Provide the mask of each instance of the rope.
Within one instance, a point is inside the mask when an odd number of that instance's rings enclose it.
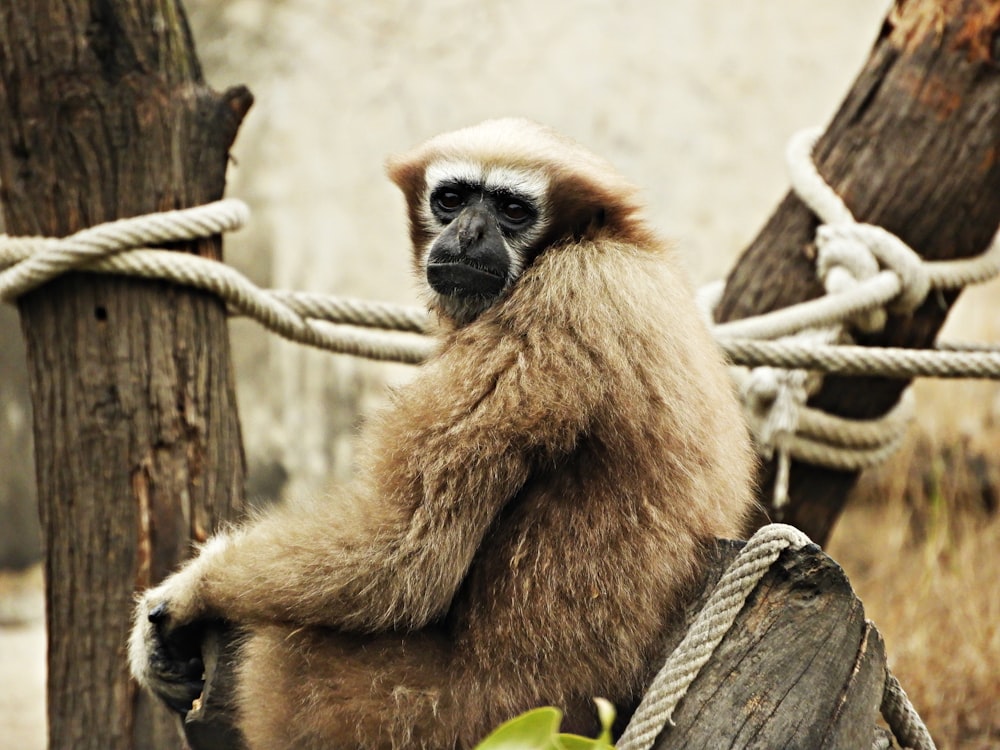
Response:
[[[918,290],[925,285],[919,277],[926,276],[926,289],[954,289],[987,281],[1000,275],[1000,231],[996,234],[985,252],[975,257],[945,261],[925,261],[902,241],[882,228],[857,222],[844,202],[819,174],[812,159],[812,152],[822,132],[818,127],[800,131],[791,138],[786,153],[793,189],[827,227],[818,229],[818,238],[823,244],[840,239],[849,239],[864,245],[898,274],[905,281],[913,279]],[[911,291],[905,307],[919,305],[923,298]]]
[[[863,248],[864,242],[876,237],[898,252],[902,248],[913,254],[907,246],[889,241],[886,236],[899,240],[878,227],[860,224],[851,228],[822,226],[817,231],[818,256],[817,265],[829,293],[820,297],[756,316],[714,325],[712,331],[723,345],[727,339],[775,339],[813,328],[821,328],[859,320],[859,328],[867,332],[879,331],[885,323],[885,307],[895,300],[900,300],[893,308],[899,310],[899,304],[911,306],[918,297],[921,302],[930,290],[947,290],[988,281],[1000,273],[1000,231],[996,234],[984,253],[973,258],[948,261],[922,261],[922,273],[915,274],[916,286],[908,290],[897,270],[877,270],[859,280],[847,269],[871,268],[867,262],[848,257],[844,244],[847,239]],[[899,263],[910,273],[909,260]]]
[[[216,261],[182,253],[142,248],[146,244],[187,240],[237,228],[245,221],[245,207],[238,201],[229,200],[192,209],[153,215],[159,234],[137,236],[140,217],[100,225],[63,239],[0,236],[0,269],[14,267],[0,273],[0,299],[8,302],[68,270],[160,279],[214,293],[224,299],[236,314],[249,316],[276,333],[288,333],[294,340],[338,352],[387,360],[397,353],[400,362],[417,363],[428,355],[432,347],[410,335],[392,347],[380,344],[395,332],[414,334],[426,333],[432,324],[422,308],[285,290],[260,290],[236,270]],[[713,327],[724,353],[733,364],[821,370],[839,375],[878,375],[887,377],[1000,378],[1000,348],[984,345],[939,345],[936,350],[921,350],[753,340],[759,335],[771,339],[829,319],[812,311],[834,301],[826,296],[782,310]],[[364,339],[359,334],[342,331],[302,332],[300,319],[384,330],[365,344],[339,340],[339,335],[354,336],[354,342]],[[704,307],[714,307],[725,284],[719,281],[698,290]],[[982,266],[974,277],[970,270],[947,270],[947,281],[982,280]],[[771,326],[777,315],[803,307],[803,319]],[[126,240],[120,245],[107,240],[114,233],[101,231],[116,226]],[[886,270],[875,281],[898,278]],[[868,306],[852,304],[844,309],[852,313]],[[172,227],[163,217],[174,217],[180,222]],[[189,210],[200,223],[187,222]],[[87,234],[101,242],[87,243]],[[215,204],[223,213],[213,214]]]
[[[917,376],[1000,378],[1000,350],[964,349],[925,351],[840,345],[848,322],[870,332],[884,325],[887,309],[908,311],[921,303],[931,289],[945,289],[986,280],[1000,271],[1000,231],[981,257],[957,261],[924,262],[898,238],[878,227],[857,223],[846,205],[820,176],[810,157],[819,131],[808,131],[793,137],[788,150],[793,189],[824,223],[817,231],[818,267],[827,295],[752,318],[712,326],[714,334],[732,363],[758,368],[742,383],[761,452],[778,455],[778,479],[787,479],[791,458],[850,471],[882,461],[899,443],[906,420],[892,417],[851,426],[848,420],[824,418],[805,404],[820,382],[813,372],[910,378]],[[110,222],[61,239],[0,237],[0,300],[12,300],[67,271],[99,272],[168,280],[215,294],[224,300],[232,313],[251,317],[270,330],[294,341],[336,352],[382,360],[418,363],[432,354],[435,345],[423,335],[432,327],[425,311],[414,308],[291,291],[261,290],[230,266],[193,255],[151,249],[145,246],[201,238],[240,227],[249,213],[240,201],[226,200],[204,206]],[[699,291],[698,300],[708,318],[725,286],[716,283]],[[775,483],[776,507],[787,498],[787,480]],[[834,423],[839,437],[830,443]]]
[[[936,746],[927,729],[895,676],[886,668],[886,678],[880,711],[901,746],[910,750],[935,750]]]
[[[861,314],[880,308],[900,293],[901,285],[898,275],[890,271],[883,271],[857,284],[851,292],[824,296],[756,316],[714,325],[712,329],[716,338],[723,342],[727,339],[773,339],[794,334],[803,330],[830,326],[844,319],[852,319]]]
[[[297,342],[337,352],[381,360],[418,363],[433,352],[433,344],[428,338],[412,335],[428,328],[427,314],[416,309],[294,292],[261,290],[236,270],[222,263],[188,254],[150,249],[144,245],[195,239],[239,228],[249,216],[244,203],[230,199],[194,208],[119,220],[81,231],[63,239],[0,237],[0,267],[13,266],[0,273],[0,300],[10,301],[70,270],[116,274],[166,280],[212,293],[222,298],[235,313],[249,316],[273,332]],[[346,325],[374,328],[393,328],[404,333],[375,333]]]
[[[752,536],[721,577],[681,642],[670,655],[648,689],[616,746],[616,750],[649,750],[666,725],[673,725],[672,716],[678,704],[732,626],[752,591],[785,549],[802,549],[813,544],[810,539],[795,527],[782,524],[771,524],[761,528]],[[887,668],[880,711],[901,746],[915,750],[935,750],[935,746],[925,726],[897,680]],[[885,747],[884,743],[877,738],[872,747]]]
[[[944,378],[1000,378],[1000,348],[977,349],[969,348],[954,349],[941,346],[932,350],[923,350],[887,347],[872,347],[838,344],[814,345],[783,341],[777,342],[736,339],[719,341],[726,355],[733,364],[749,366],[760,365],[782,368],[795,368],[821,371],[827,374],[883,376],[893,378],[931,377]]]
[[[831,445],[825,441],[801,436],[799,426],[804,421],[809,397],[818,390],[821,381],[809,372],[876,375],[909,378],[918,375],[1000,377],[1000,351],[964,351],[932,352],[842,345],[850,327],[869,333],[883,329],[889,312],[910,313],[923,303],[929,292],[984,281],[1000,273],[1000,231],[979,257],[954,261],[927,262],[897,237],[883,228],[857,222],[848,207],[818,172],[811,156],[820,131],[811,129],[793,136],[787,154],[793,190],[822,222],[816,231],[817,270],[826,291],[825,296],[759,316],[714,326],[715,336],[733,363],[756,366],[744,381],[744,400],[755,417],[750,423],[762,454],[769,457],[777,454],[773,507],[779,515],[787,501],[791,458],[842,470],[856,470],[883,461],[901,443],[903,423],[887,416],[875,431],[885,441],[877,444]],[[718,292],[714,290],[699,300],[708,305]],[[771,373],[771,367],[782,367],[782,373]]]
[[[211,236],[241,227],[249,217],[249,210],[241,201],[227,200],[183,210],[163,212],[109,222],[83,230],[65,238],[11,238],[3,235],[1,261],[17,260],[19,253],[23,260],[0,276],[0,300],[9,301],[67,271],[85,266],[106,256],[144,245],[197,239]]]
[[[848,419],[800,404],[801,391],[807,390],[805,382],[789,385],[787,379],[801,379],[804,370],[778,370],[768,367],[758,367],[745,374],[735,373],[743,388],[746,411],[752,432],[759,440],[761,453],[770,458],[776,451],[779,459],[778,473],[789,469],[784,463],[789,458],[842,471],[856,472],[880,463],[890,456],[903,441],[914,412],[912,395],[907,391],[896,406],[887,414],[872,420]],[[786,497],[779,495],[776,499],[776,507],[781,508]]]

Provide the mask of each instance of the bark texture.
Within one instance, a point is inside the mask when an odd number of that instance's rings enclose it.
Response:
[[[38,487],[47,580],[49,742],[52,748],[176,748],[184,745],[178,721],[129,680],[124,648],[134,592],[160,579],[223,519],[235,517],[243,506],[244,463],[236,410],[224,306],[212,297],[163,283],[69,274],[22,297],[19,304],[29,363]],[[61,236],[107,220],[203,203],[223,196],[229,149],[252,97],[242,87],[219,95],[205,86],[182,6],[178,0],[8,0],[0,6],[0,178],[4,216],[10,234]],[[222,242],[215,238],[175,249],[219,258]]]
[[[885,21],[871,55],[816,149],[817,167],[860,221],[879,225],[896,234],[928,260],[968,257],[984,252],[1000,221],[1000,4],[993,0],[897,0]],[[823,294],[814,269],[813,238],[818,221],[799,199],[790,193],[732,270],[716,317],[723,322],[784,307]],[[826,540],[858,475],[796,463],[792,464],[789,505],[780,516],[771,507],[774,466],[765,466],[759,498],[772,517],[796,525],[821,544]],[[896,403],[907,382],[889,379],[829,377],[810,403],[836,414],[869,419],[885,413]],[[925,348],[932,344],[957,294],[932,294],[913,315],[891,317],[883,333],[857,337],[861,344]],[[755,521],[758,526],[769,520],[762,515]]]

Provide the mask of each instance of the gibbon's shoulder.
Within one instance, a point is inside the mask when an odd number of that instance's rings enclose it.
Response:
[[[674,246],[660,241],[643,244],[620,240],[604,239],[569,243],[547,249],[524,273],[507,298],[485,313],[481,322],[486,326],[498,326],[497,335],[508,334],[534,341],[570,337],[582,337],[592,341],[587,347],[611,346],[611,338],[627,337],[635,333],[644,336],[664,334],[664,321],[682,322],[686,325],[700,325],[691,285],[680,267]]]

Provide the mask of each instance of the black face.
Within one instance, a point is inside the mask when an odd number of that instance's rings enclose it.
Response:
[[[537,221],[538,211],[530,200],[503,190],[486,190],[479,186],[450,182],[437,186],[430,197],[430,210],[444,228],[431,247],[428,255],[426,273],[431,288],[440,295],[461,300],[481,300],[487,304],[497,297],[514,279],[519,268],[525,236]]]

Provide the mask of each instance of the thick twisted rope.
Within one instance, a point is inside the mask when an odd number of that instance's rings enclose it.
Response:
[[[241,201],[227,200],[178,211],[170,211],[114,221],[83,230],[65,238],[4,237],[0,247],[0,266],[17,264],[0,274],[0,300],[9,301],[69,270],[80,268],[120,252],[145,245],[197,239],[236,229],[244,225],[250,215],[247,207]]]
[[[736,370],[737,379],[743,386],[747,417],[753,432],[764,446],[772,445],[779,454],[779,472],[788,471],[787,457],[843,471],[859,471],[882,462],[894,452],[904,439],[913,415],[913,397],[907,391],[894,408],[881,417],[871,420],[850,419],[827,413],[800,403],[806,384],[790,385],[786,379],[804,375],[804,370],[783,370],[767,367],[756,367],[745,376]],[[766,379],[772,379],[771,383],[761,383]]]
[[[1000,270],[1000,232],[984,255],[970,260],[925,263],[897,238],[880,228],[857,224],[844,203],[823,180],[810,159],[816,133],[796,135],[788,149],[794,189],[825,223],[817,232],[818,264],[828,295],[754,318],[713,326],[716,337],[732,363],[783,368],[786,372],[768,377],[751,376],[752,388],[764,390],[747,398],[758,414],[752,419],[762,452],[779,454],[779,478],[786,475],[790,458],[852,471],[882,461],[899,442],[906,421],[893,417],[856,424],[830,416],[823,431],[813,428],[823,418],[804,405],[817,380],[803,371],[894,376],[1000,377],[1000,351],[960,350],[934,352],[833,345],[848,320],[870,331],[884,322],[886,304],[907,310],[920,303],[930,288],[947,288],[985,280]],[[297,292],[259,289],[236,270],[217,262],[186,254],[148,249],[145,245],[203,237],[238,228],[247,219],[247,208],[238,201],[227,200],[201,207],[111,222],[61,239],[0,237],[0,299],[11,300],[68,270],[111,273],[168,280],[217,294],[233,313],[252,317],[270,330],[295,341],[336,352],[382,360],[418,363],[431,354],[434,344],[420,334],[429,329],[428,314],[416,308]],[[703,299],[718,298],[722,287],[717,285],[698,292]],[[840,437],[832,444],[829,437],[834,422]],[[785,497],[776,483],[776,499]],[[782,337],[781,341],[753,340]]]
[[[249,214],[241,201],[225,200],[199,207],[120,220],[90,228],[65,238],[10,237],[0,234],[0,300],[11,300],[69,270],[163,279],[218,294],[235,313],[252,317],[270,330],[299,342],[357,356],[417,363],[432,351],[431,345],[415,336],[395,336],[396,332],[418,334],[429,330],[428,314],[419,308],[310,293],[259,289],[235,270],[215,261],[180,253],[148,249],[145,245],[190,240],[240,228]],[[976,350],[927,351],[760,341],[748,337],[768,339],[846,319],[885,304],[900,293],[900,276],[885,269],[859,284],[855,292],[829,295],[761,316],[714,326],[714,332],[726,354],[736,364],[812,369],[845,374],[875,374],[893,377],[1000,377],[1000,352]],[[1000,267],[1000,232],[986,253],[974,259],[925,263],[934,288],[948,288],[989,279]],[[805,195],[822,195],[809,200],[828,217],[846,216],[850,213],[813,169],[801,171],[796,179]],[[808,134],[797,138],[790,150],[795,155],[813,142]],[[719,297],[722,285],[709,285],[698,293]],[[380,329],[379,334],[367,334],[345,326]]]
[[[794,527],[782,524],[770,524],[759,529],[750,539],[721,577],[681,642],[670,655],[650,685],[625,731],[616,746],[617,750],[648,750],[667,725],[672,723],[672,716],[678,704],[732,626],[752,591],[785,549],[801,549],[812,544],[811,539]],[[935,746],[925,726],[896,679],[887,668],[881,708],[881,712],[894,735],[902,746],[914,750],[935,750]]]
[[[416,334],[428,327],[427,314],[417,309],[295,292],[261,290],[236,270],[220,262],[182,253],[148,249],[144,245],[194,239],[236,229],[244,223],[250,212],[242,202],[229,199],[194,208],[120,220],[87,229],[63,239],[0,237],[0,268],[11,267],[0,273],[0,299],[11,300],[70,270],[119,274],[145,278],[164,279],[218,295],[237,313],[251,317],[270,330],[293,341],[337,352],[375,359],[413,363],[424,360],[434,350],[432,341]],[[391,328],[404,333],[374,333],[358,327]]]
[[[844,202],[819,174],[812,159],[812,151],[821,133],[820,129],[806,129],[794,135],[789,144],[787,156],[793,189],[825,225],[817,230],[817,245],[821,256],[825,247],[829,248],[830,259],[818,259],[821,273],[839,264],[838,259],[844,256],[844,243],[867,248],[881,265],[887,267],[899,277],[903,286],[895,303],[898,309],[911,310],[921,304],[931,289],[954,289],[987,281],[1000,275],[1000,232],[996,233],[988,248],[978,256],[946,261],[925,261],[897,237],[881,227],[857,222]]]
[[[832,344],[808,344],[789,341],[759,341],[739,339],[719,341],[720,345],[732,364],[751,366],[765,364],[772,367],[814,370],[828,374],[851,375],[873,375],[896,378],[930,377],[945,378],[1000,378],[1000,348],[973,349],[941,347],[929,350]]]
[[[763,455],[777,455],[773,507],[779,511],[787,501],[791,459],[846,470],[856,470],[883,461],[901,441],[904,424],[899,419],[884,417],[878,431],[885,441],[877,445],[836,445],[800,435],[799,423],[809,411],[806,401],[819,388],[820,380],[808,372],[880,375],[911,378],[918,374],[953,376],[974,372],[977,376],[1000,377],[1000,352],[964,352],[932,353],[898,349],[876,349],[840,345],[852,326],[868,333],[882,329],[890,312],[913,312],[933,289],[943,289],[986,280],[1000,272],[1000,231],[982,256],[955,261],[926,262],[895,235],[879,227],[857,222],[845,203],[822,178],[811,158],[819,130],[798,133],[789,144],[788,160],[793,190],[822,222],[816,233],[817,270],[826,290],[825,296],[760,316],[714,326],[714,334],[733,362],[756,367],[744,381],[744,393],[758,445]],[[703,295],[702,304],[718,303],[718,287]],[[765,371],[773,364],[783,369],[777,376]],[[778,342],[753,340],[783,338]],[[763,360],[769,365],[760,373]]]
[[[777,339],[811,328],[819,328],[859,319],[884,323],[884,315],[875,314],[901,296],[904,290],[903,281],[895,270],[879,270],[864,279],[845,285],[839,267],[829,267],[828,276],[832,274],[834,290],[827,295],[756,316],[713,325],[713,334],[724,344],[729,340]],[[982,255],[973,258],[949,261],[923,261],[929,284],[928,289],[948,290],[992,280],[1000,270],[1000,232]],[[885,230],[869,226],[867,231],[873,233]],[[867,331],[875,330],[874,325],[866,325],[862,328]],[[823,237],[832,234],[821,229]],[[841,229],[845,235],[852,230]],[[831,257],[824,253],[824,261]],[[912,295],[907,295],[905,299],[912,300]]]
[[[936,746],[926,727],[897,679],[887,668],[886,677],[880,711],[901,746],[910,750],[935,750]]]

